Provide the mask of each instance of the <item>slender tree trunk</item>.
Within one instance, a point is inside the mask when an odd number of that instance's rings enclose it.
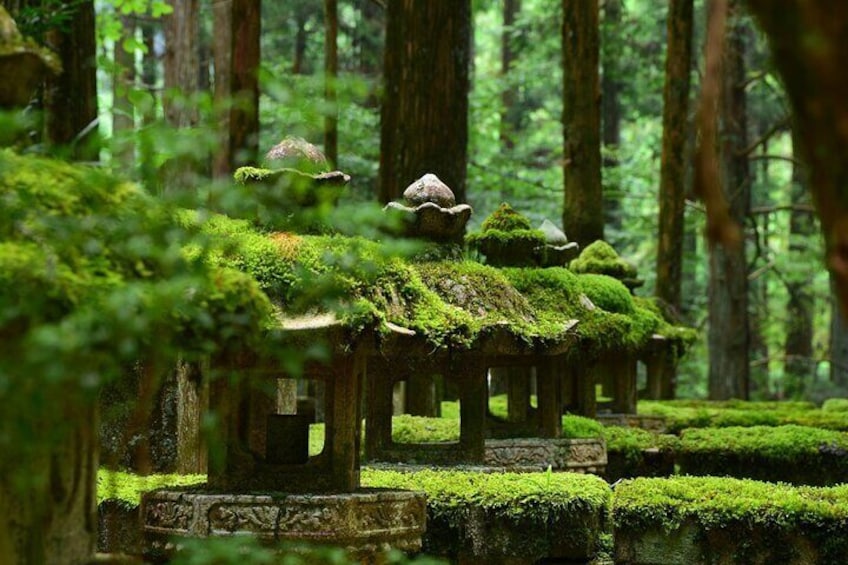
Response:
[[[398,198],[407,185],[427,172],[435,174],[452,189],[458,202],[465,202],[468,129],[468,96],[470,83],[469,70],[471,47],[471,0],[395,0],[387,4],[384,95],[381,116],[381,149],[379,198],[383,203]]]
[[[96,53],[94,2],[87,0],[79,3],[64,30],[55,29],[48,32],[46,40],[49,46],[60,58],[64,72],[47,79],[45,89],[45,117],[46,139],[48,144],[75,160],[96,161],[99,154],[99,138],[97,130]]]
[[[231,94],[231,84],[232,26],[231,22],[232,6],[232,0],[219,0],[213,4],[213,25],[215,40],[212,45],[215,71],[214,90],[214,97],[219,118],[217,130],[219,142],[218,148],[213,158],[213,177],[218,178],[226,178],[233,174],[234,157],[231,151],[229,140],[229,101]]]
[[[292,67],[292,74],[296,75],[305,73],[305,56],[307,41],[306,23],[307,19],[303,14],[297,14],[296,19],[296,29],[294,55]]]
[[[693,22],[693,0],[671,0],[667,19],[668,39],[665,73],[662,150],[659,198],[659,228],[656,285],[656,296],[679,312],[682,308],[681,298],[685,213],[685,204],[688,133],[691,129],[688,114],[689,107]]]
[[[231,107],[229,121],[230,133],[229,146],[234,159],[233,168],[250,164],[256,164],[259,156],[259,94],[258,71],[261,57],[260,48],[261,20],[261,0],[232,0],[232,48],[231,59],[232,71],[230,89],[236,103]]]
[[[838,301],[837,293],[834,289],[834,297],[831,315],[830,338],[830,378],[831,382],[843,388],[848,387],[848,321],[843,310]],[[834,276],[831,276],[831,283],[832,289],[835,285]]]
[[[806,386],[814,378],[816,365],[813,359],[813,342],[814,328],[813,324],[814,298],[811,289],[810,273],[807,269],[793,267],[802,264],[801,259],[808,256],[812,251],[808,244],[815,231],[815,224],[812,212],[792,208],[790,219],[789,248],[790,255],[798,258],[798,262],[790,260],[791,269],[787,276],[787,288],[788,294],[785,351],[786,360],[784,370],[786,380],[784,389],[787,397],[801,397]],[[806,172],[800,164],[794,164],[791,188],[791,204],[800,205],[808,202]],[[797,148],[793,142],[793,150]],[[838,315],[838,309],[833,314]]]
[[[122,38],[114,45],[114,57],[115,71],[112,78],[113,93],[112,130],[117,152],[114,156],[124,167],[132,167],[134,159],[134,146],[132,136],[135,125],[134,107],[129,98],[129,91],[134,87],[136,72],[134,50],[128,52],[124,47],[124,40],[134,37],[136,29],[135,18],[131,16],[121,16]]]
[[[583,247],[604,237],[603,198],[601,180],[600,137],[599,65],[599,12],[597,0],[563,0],[564,19],[562,28],[563,66],[564,199],[563,222],[564,229],[569,238]]]
[[[747,398],[749,389],[749,350],[748,277],[744,242],[736,247],[715,243],[710,254],[709,313],[710,317],[709,340],[710,367],[709,372],[709,395],[711,399]],[[750,184],[747,155],[742,151],[746,146],[745,70],[744,65],[745,37],[738,23],[740,5],[737,0],[731,0],[728,26],[725,37],[722,76],[722,90],[719,102],[719,151],[721,183],[729,206],[730,217],[740,225],[744,224],[750,205]]]
[[[325,118],[324,153],[332,167],[336,167],[338,163],[338,122],[336,84],[338,73],[338,47],[337,43],[338,25],[338,13],[337,0],[325,0],[325,20],[326,24],[325,39],[325,99],[328,109]]]
[[[616,235],[622,230],[622,222],[620,200],[622,196],[620,184],[613,181],[618,161],[614,154],[618,149],[620,142],[620,132],[621,112],[619,96],[622,87],[619,63],[621,55],[617,47],[622,43],[619,37],[622,12],[621,0],[605,0],[604,7],[602,49],[601,109],[602,113],[602,144],[607,154],[602,158],[605,225]]]
[[[521,0],[503,0],[503,29],[501,39],[501,76],[505,83],[501,96],[500,130],[499,134],[501,145],[505,150],[511,150],[514,146],[514,137],[520,128],[520,115],[517,107],[518,93],[517,87],[509,77],[516,55],[514,47],[515,25],[516,16],[521,11]]]
[[[198,90],[198,68],[199,64],[198,45],[198,0],[169,0],[174,12],[164,17],[165,35],[164,82],[165,93],[163,100],[166,120],[171,125],[178,128],[196,126],[198,119],[197,107],[191,100]]]

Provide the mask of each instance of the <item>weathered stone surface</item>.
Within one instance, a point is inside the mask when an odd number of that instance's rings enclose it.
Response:
[[[509,469],[519,467],[546,469],[549,465],[551,469],[588,472],[602,472],[607,463],[607,459],[605,443],[600,439],[562,439],[540,438],[523,438],[519,439],[486,440],[485,464]]]
[[[115,500],[105,500],[98,505],[97,552],[104,553],[141,554],[141,528],[138,507],[129,507],[121,501]]]
[[[456,205],[455,196],[450,188],[435,175],[428,173],[412,183],[403,191],[403,196],[409,206],[416,207],[426,203],[433,203],[444,208],[449,208]]]
[[[153,555],[166,555],[174,549],[169,540],[171,536],[203,537],[251,534],[266,542],[287,541],[305,541],[344,547],[356,552],[375,552],[390,548],[413,552],[419,550],[426,522],[426,502],[423,494],[404,491],[384,490],[364,490],[351,493],[316,495],[293,495],[287,494],[249,495],[221,494],[209,490],[155,490],[142,498],[143,533],[146,552]]]
[[[299,137],[287,136],[265,154],[266,163],[272,163],[276,167],[289,167],[309,174],[329,172],[329,163],[323,153],[314,145]]]
[[[729,522],[722,527],[703,528],[693,519],[689,519],[677,528],[667,532],[662,527],[618,528],[615,534],[615,563],[630,565],[704,565],[716,563],[777,563],[798,564],[827,563],[832,561],[824,556],[821,545],[805,534],[775,525],[769,527]]]

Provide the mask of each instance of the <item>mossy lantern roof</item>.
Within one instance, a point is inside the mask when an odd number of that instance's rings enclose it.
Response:
[[[500,269],[469,261],[438,261],[416,262],[390,255],[382,243],[362,238],[333,235],[303,235],[259,230],[247,222],[217,215],[200,223],[197,215],[188,211],[182,221],[198,224],[199,228],[221,241],[221,253],[214,259],[222,265],[251,273],[275,305],[281,320],[337,312],[335,320],[353,334],[373,331],[384,337],[400,333],[433,350],[479,350],[501,339],[526,352],[578,352],[582,355],[619,350],[639,350],[657,334],[673,329],[656,310],[634,299],[620,281],[601,275],[581,276],[562,268],[522,268]]]

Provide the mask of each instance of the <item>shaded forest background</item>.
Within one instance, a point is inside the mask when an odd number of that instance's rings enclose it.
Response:
[[[224,120],[239,120],[239,100],[228,99],[233,83],[216,80],[222,62],[237,67],[219,47],[233,41],[222,36],[222,21],[242,39],[257,39],[261,63],[259,77],[259,137],[237,146],[263,151],[287,135],[296,135],[323,146],[331,161],[353,177],[347,199],[361,203],[381,200],[381,112],[393,99],[383,90],[387,50],[387,4],[376,0],[263,2],[260,28],[240,28],[220,8],[229,3],[120,1],[109,2],[47,2],[51,17],[65,26],[87,25],[74,15],[79,7],[92,10],[97,64],[96,122],[84,117],[92,108],[68,112],[80,118],[69,137],[78,159],[93,161],[140,180],[154,191],[211,178],[226,179],[233,166],[256,159],[250,152],[222,156],[220,138],[213,134]],[[743,387],[754,398],[805,398],[819,400],[848,393],[844,330],[834,310],[830,281],[822,262],[823,246],[805,185],[805,170],[794,155],[787,99],[771,62],[766,41],[751,18],[732,2],[727,44],[735,62],[724,66],[725,83],[735,89],[734,123],[742,129],[733,137],[738,187],[750,192],[736,211],[744,227],[744,273],[748,321],[720,331],[742,336],[742,363],[750,370]],[[664,91],[671,25],[689,17],[690,24],[681,28],[691,39],[687,119],[674,127],[685,158],[683,219],[680,312],[681,320],[704,331],[678,371],[677,396],[705,397],[710,389],[709,373],[727,354],[716,347],[709,348],[710,250],[702,235],[706,226],[705,211],[692,192],[690,154],[695,141],[695,100],[703,78],[708,5],[703,1],[604,0],[597,8],[600,125],[605,239],[637,266],[646,283],[639,294],[655,294],[658,268]],[[545,217],[559,224],[563,211],[563,100],[568,94],[562,74],[569,57],[563,50],[562,23],[575,3],[534,0],[475,0],[469,4],[470,59],[464,199],[475,208],[471,230],[504,201],[539,223]],[[25,33],[42,39],[47,32],[42,4],[37,12],[26,2],[6,2]],[[260,3],[232,1],[248,13]],[[446,152],[456,132],[444,127]],[[327,137],[328,121],[337,125],[337,137]],[[436,38],[450,27],[430,24]],[[180,127],[178,135],[163,135],[165,127]],[[192,33],[173,34],[177,22]],[[383,160],[396,148],[382,147]]]

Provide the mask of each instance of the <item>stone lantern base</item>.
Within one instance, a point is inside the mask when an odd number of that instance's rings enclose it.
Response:
[[[350,493],[311,495],[279,493],[255,495],[249,494],[228,494],[197,488],[178,489],[174,488],[153,491],[144,495],[141,504],[144,552],[147,557],[154,559],[166,558],[179,548],[179,539],[252,535],[264,543],[293,542],[338,546],[364,558],[390,548],[408,552],[419,552],[426,523],[426,499],[423,493],[397,490],[365,489]]]

